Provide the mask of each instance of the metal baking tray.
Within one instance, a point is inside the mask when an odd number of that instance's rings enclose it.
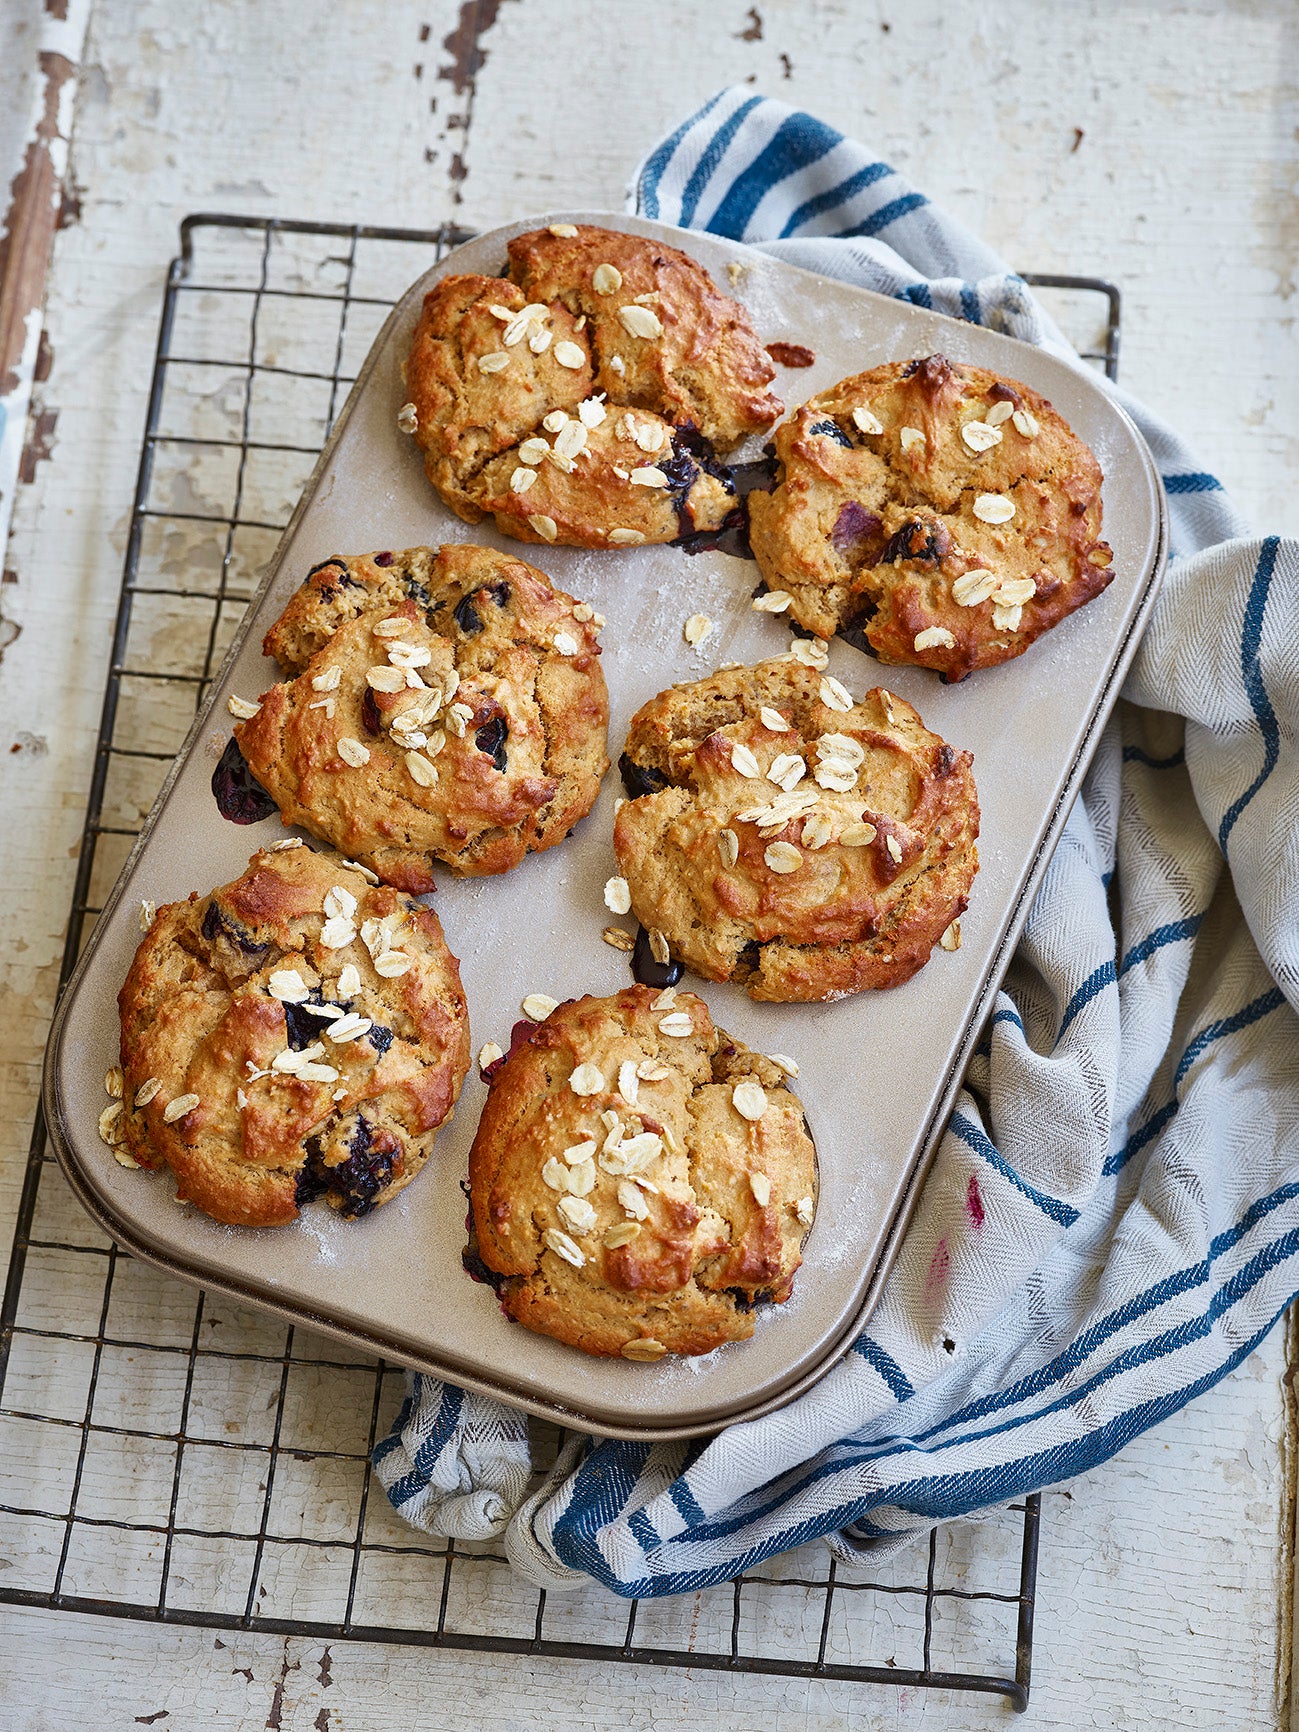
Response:
[[[618,214],[560,211],[501,227],[452,252],[407,292],[378,335],[224,665],[101,916],[57,1013],[46,1057],[43,1098],[59,1161],[82,1205],[130,1253],[187,1279],[383,1356],[598,1434],[648,1440],[694,1436],[778,1408],[812,1384],[860,1333],[889,1270],[981,1024],[1159,589],[1167,543],[1162,487],[1143,439],[1090,371],[993,332],[802,271],[735,243]],[[1105,536],[1114,549],[1114,579],[1106,593],[1011,663],[949,687],[921,668],[885,668],[843,641],[832,644],[829,669],[856,693],[880,683],[916,704],[928,726],[973,753],[982,810],[981,861],[958,953],[940,952],[904,987],[825,1005],[757,1005],[740,988],[684,980],[707,999],[715,1021],[751,1046],[794,1054],[802,1069],[797,1085],[819,1152],[821,1200],[791,1301],[758,1312],[754,1338],[703,1357],[648,1366],[591,1358],[507,1321],[490,1290],[462,1273],[467,1156],[485,1091],[474,1071],[422,1177],[374,1216],[351,1223],[313,1205],[288,1229],[253,1231],[225,1227],[175,1200],[166,1176],[122,1169],[96,1135],[105,1071],[117,1058],[116,994],[139,940],[138,904],[174,900],[238,876],[252,851],[284,834],[278,818],[243,828],[220,818],[209,787],[212,768],[229,736],[228,694],[257,695],[277,676],[259,642],[309,568],[332,553],[475,540],[523,555],[606,615],[603,661],[611,693],[610,751],[615,761],[631,713],[657,690],[731,659],[754,661],[788,648],[788,626],[750,609],[757,567],[722,553],[651,547],[613,553],[517,544],[450,515],[424,479],[419,451],[396,430],[403,359],[424,292],[448,272],[500,273],[512,234],[565,219],[662,237],[689,253],[748,305],[763,342],[815,343],[815,365],[777,378],[789,406],[851,372],[935,350],[1025,381],[1051,399],[1097,454],[1104,472]],[[628,958],[601,942],[618,776],[610,772],[594,810],[565,843],[497,879],[442,880],[434,900],[466,984],[474,1045],[507,1039],[525,993],[608,993],[629,981]],[[718,626],[698,652],[683,642],[683,620],[702,611]]]

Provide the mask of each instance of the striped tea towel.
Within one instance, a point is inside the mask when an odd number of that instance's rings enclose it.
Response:
[[[1122,399],[1150,442],[1170,500],[1175,557],[1149,630],[1044,881],[878,1309],[854,1349],[790,1407],[698,1444],[648,1446],[571,1437],[545,1484],[528,1494],[525,1422],[498,1404],[419,1377],[374,1464],[395,1507],[428,1532],[504,1536],[516,1567],[550,1588],[592,1577],[626,1597],[681,1593],[722,1581],[772,1554],[822,1535],[841,1562],[895,1547],[927,1525],[1011,1500],[1096,1464],[1239,1364],[1299,1290],[1299,545],[1250,535],[1213,477],[1141,405]],[[644,215],[741,239],[797,264],[1061,350],[1064,344],[1019,277],[862,145],[783,105],[737,89],[723,91],[654,150],[637,173],[631,208]]]

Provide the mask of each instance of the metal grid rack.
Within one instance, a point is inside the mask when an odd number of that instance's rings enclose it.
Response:
[[[493,1548],[420,1540],[372,1490],[367,1458],[400,1400],[401,1371],[170,1280],[118,1251],[80,1212],[49,1153],[41,1116],[36,1117],[0,1321],[0,1546],[21,1558],[0,1582],[0,1603],[327,1640],[343,1639],[997,1693],[1022,1710],[1028,1703],[1039,1517],[1037,1496],[977,1523],[952,1526],[867,1574],[837,1568],[823,1548],[806,1546],[747,1576],[681,1600],[624,1603],[597,1587],[550,1598],[520,1581]],[[197,214],[185,220],[164,299],[103,709],[60,981],[61,989],[196,711],[378,327],[406,284],[469,234],[450,227],[425,232]],[[1037,277],[1074,331],[1099,330],[1083,352],[1116,376],[1119,292],[1096,278]]]

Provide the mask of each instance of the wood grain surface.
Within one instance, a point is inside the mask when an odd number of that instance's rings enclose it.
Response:
[[[424,227],[452,217],[481,227],[553,205],[620,205],[631,167],[665,130],[725,81],[748,81],[860,136],[1026,269],[1104,273],[1125,292],[1123,382],[1186,433],[1261,528],[1299,532],[1299,334],[1292,314],[1299,256],[1299,13],[1290,0],[1085,0],[1065,9],[1027,0],[770,0],[636,6],[622,0],[349,0],[305,9],[282,0],[10,1],[0,12],[0,163],[7,211],[46,107],[40,60],[55,24],[69,64],[51,134],[68,152],[36,202],[63,215],[49,230],[42,344],[24,324],[24,426],[0,598],[1,982],[9,1032],[0,1061],[0,1244],[7,1241],[26,1151],[92,757],[163,279],[182,215],[199,208]],[[1287,1726],[1292,1499],[1284,1339],[1276,1332],[1233,1377],[1118,1458],[1045,1499],[1031,1724],[1052,1728]],[[792,1681],[238,1636],[8,1608],[0,1612],[0,1727],[363,1728],[687,1728],[985,1727],[1005,1713],[993,1699]],[[1002,1567],[988,1524],[952,1529],[942,1543],[953,1572]],[[42,1540],[22,1522],[0,1523],[0,1575],[37,1569]],[[19,1422],[0,1417],[0,1454],[9,1488],[41,1477]],[[143,1464],[122,1459],[94,1483],[106,1506],[129,1495]],[[141,1399],[138,1369],[125,1357],[104,1375],[123,1412]],[[97,1566],[109,1585],[149,1562],[107,1545]],[[39,1296],[51,1319],[63,1318],[76,1294],[56,1281]],[[959,1632],[1004,1665],[1004,1637]],[[405,1590],[414,1606],[435,1587],[415,1570]]]

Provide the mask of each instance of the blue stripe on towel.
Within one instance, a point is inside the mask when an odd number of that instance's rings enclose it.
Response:
[[[743,104],[724,121],[708,144],[688,182],[682,197],[679,225],[687,228],[692,223],[700,200],[713,173],[725,154],[734,136],[750,112],[759,105],[761,98],[753,98]]]
[[[706,225],[709,231],[739,239],[743,236],[750,217],[771,189],[792,174],[804,169],[830,152],[841,142],[842,134],[805,114],[795,114],[783,123],[757,157],[736,178]]]
[[[911,1383],[893,1358],[868,1335],[861,1335],[854,1345],[854,1351],[879,1374],[897,1400],[903,1401],[915,1394]]]
[[[1070,1205],[1039,1190],[1022,1177],[1001,1154],[982,1131],[958,1114],[954,1114],[949,1122],[949,1129],[1007,1179],[1051,1219],[1067,1228],[1079,1219],[1079,1211]]]
[[[1279,730],[1276,717],[1262,679],[1259,661],[1262,627],[1280,539],[1274,536],[1264,540],[1245,612],[1241,648],[1242,678],[1264,742],[1264,762],[1262,770],[1250,786],[1229,808],[1219,827],[1219,845],[1225,854],[1230,835],[1241,813],[1258,792],[1276,765],[1279,754]]]
[[[841,238],[870,237],[877,235],[880,231],[902,217],[927,205],[929,201],[920,193],[910,193],[894,200],[857,225],[838,231]]]
[[[809,199],[795,209],[782,228],[780,238],[790,238],[803,226],[824,212],[845,203],[869,186],[893,174],[892,166],[882,161],[870,164],[849,176],[834,187]]]
[[[665,141],[650,156],[642,173],[639,190],[645,216],[656,220],[659,215],[658,189],[664,172],[676,150],[689,131],[717,105],[724,92],[718,92],[702,108],[692,115]]]
[[[1161,477],[1165,490],[1170,496],[1175,495],[1223,491],[1221,482],[1212,474],[1205,472],[1200,472]]]

